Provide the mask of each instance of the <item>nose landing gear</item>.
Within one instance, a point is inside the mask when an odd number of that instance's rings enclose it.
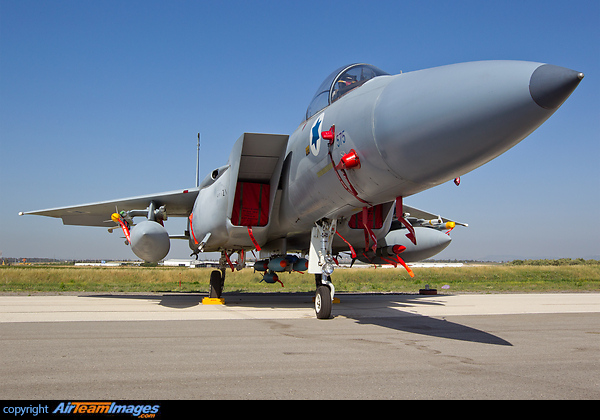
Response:
[[[308,272],[314,274],[316,282],[315,311],[318,319],[327,319],[331,318],[331,314],[333,299],[336,290],[330,280],[330,275],[334,271],[333,260],[331,253],[332,238],[336,231],[336,220],[321,219],[312,229],[309,253],[309,263]]]

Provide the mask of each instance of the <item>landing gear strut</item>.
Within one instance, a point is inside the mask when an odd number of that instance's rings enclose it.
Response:
[[[204,299],[203,298],[203,303],[212,304],[223,304],[225,300],[221,298],[224,286],[226,268],[230,267],[233,272],[236,268],[240,270],[245,267],[244,258],[244,250],[237,251],[239,254],[239,261],[232,262],[230,257],[235,251],[229,250],[223,250],[221,253],[221,257],[219,261],[220,270],[212,270],[210,277],[210,282],[209,297]]]

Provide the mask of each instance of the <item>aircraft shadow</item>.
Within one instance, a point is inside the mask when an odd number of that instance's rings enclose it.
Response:
[[[187,293],[159,294],[138,294],[128,293],[126,294],[99,294],[85,295],[86,297],[120,299],[141,300],[158,301],[159,306],[163,306],[176,309],[183,309],[198,306],[206,295],[207,294]]]
[[[416,314],[411,314],[400,317],[396,316],[370,318],[362,318],[356,319],[357,323],[366,325],[370,324],[405,332],[424,335],[432,337],[487,344],[506,346],[512,346],[511,343],[495,335],[464,325],[449,321]]]
[[[410,308],[416,305],[422,306],[426,305],[443,306],[443,303],[430,300],[432,296],[413,294],[404,294],[394,295],[366,295],[368,300],[371,296],[372,301],[365,304],[371,306],[380,304],[373,315],[368,313],[363,314],[340,307],[336,312],[336,305],[334,305],[334,315],[341,315],[355,320],[358,324],[369,325],[375,325],[395,330],[434,337],[455,340],[505,346],[512,346],[511,343],[499,337],[481,330],[457,323],[438,318],[407,312],[401,308]],[[353,303],[355,307],[360,306],[360,297]]]
[[[403,311],[402,308],[409,308],[415,305],[443,305],[442,303],[428,300],[429,296],[409,294],[349,294],[339,293],[342,304],[334,304],[333,311],[334,317],[341,316],[355,320],[357,324],[378,326],[409,333],[454,340],[504,346],[513,346],[510,342],[487,332],[461,324],[441,319]],[[300,292],[292,293],[247,293],[232,292],[223,294],[227,305],[247,307],[286,308],[303,308],[312,307],[313,293]],[[90,297],[155,300],[159,305],[171,308],[182,309],[193,307],[201,304],[202,299],[208,295],[204,293],[165,293],[163,294],[112,294],[86,295]]]

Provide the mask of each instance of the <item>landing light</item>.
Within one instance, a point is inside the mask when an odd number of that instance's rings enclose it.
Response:
[[[332,263],[328,262],[322,266],[322,271],[325,275],[329,276],[333,273],[334,269],[334,265]]]

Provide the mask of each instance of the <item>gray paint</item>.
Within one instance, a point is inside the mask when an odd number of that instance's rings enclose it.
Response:
[[[364,249],[364,232],[348,228],[349,217],[366,206],[385,204],[385,225],[375,232],[378,240],[385,243],[405,240],[402,230],[390,232],[395,197],[407,197],[462,175],[484,164],[517,144],[549,118],[576,87],[583,77],[581,73],[545,64],[519,61],[483,61],[457,64],[395,75],[381,75],[366,82],[304,121],[290,136],[246,133],[235,143],[227,164],[216,169],[195,189],[26,213],[62,218],[64,223],[100,226],[115,226],[109,219],[115,208],[126,211],[144,209],[153,201],[157,207],[164,206],[169,217],[187,217],[194,213],[188,231],[193,231],[197,241],[207,238],[204,250],[228,252],[254,248],[246,227],[233,226],[230,220],[236,183],[241,180],[270,182],[268,226],[252,228],[257,242],[268,249],[306,252],[308,248],[310,231],[317,221],[325,218],[337,222],[337,229],[358,249]],[[408,245],[404,255],[412,260],[429,256],[448,245],[447,235],[428,228],[419,228],[417,238],[418,248],[412,249]],[[355,150],[360,160],[360,168],[345,170],[347,180],[358,196],[347,192],[333,168],[349,150]],[[161,250],[154,253],[146,247],[137,255],[142,258],[155,258],[164,252],[165,234],[154,226],[140,229],[141,222],[135,229]],[[335,135],[331,145],[321,134],[335,125]],[[348,248],[337,238],[333,242],[333,251]],[[199,245],[190,237],[190,249],[198,250]]]

